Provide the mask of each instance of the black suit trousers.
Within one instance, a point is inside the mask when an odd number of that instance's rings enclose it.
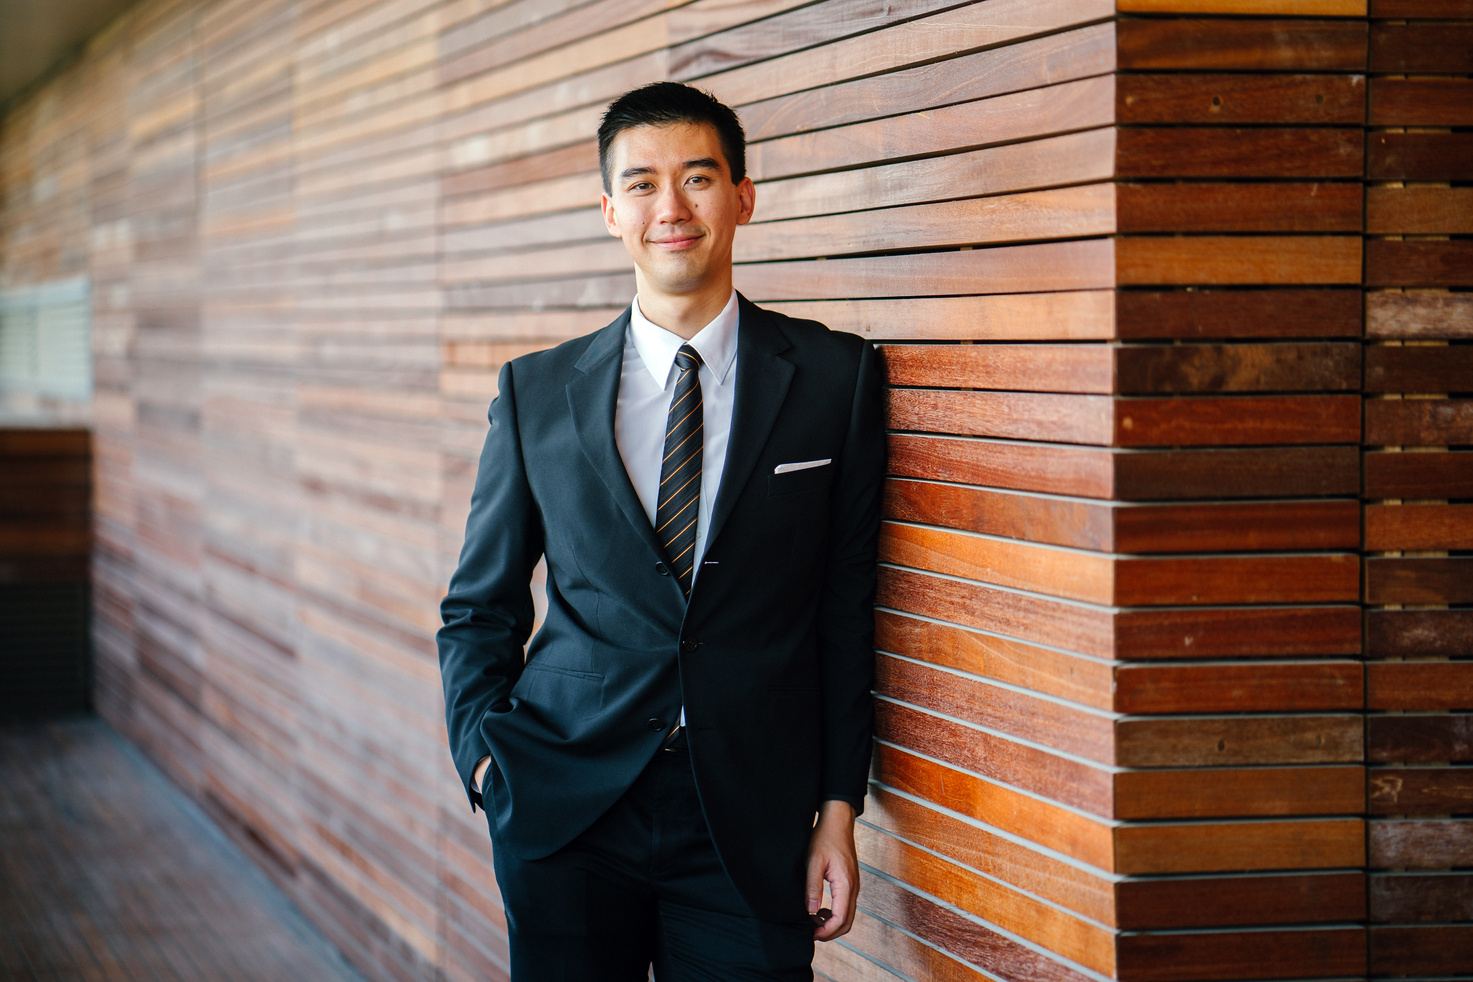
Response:
[[[538,860],[523,860],[493,832],[495,872],[502,891],[510,941],[513,982],[645,982],[652,964],[656,982],[810,982],[814,944],[808,920],[778,924],[756,918],[723,869],[702,813],[683,734],[672,747],[658,751],[627,793],[586,831],[553,855]]]

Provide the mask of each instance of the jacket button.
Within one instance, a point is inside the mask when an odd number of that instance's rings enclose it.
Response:
[[[699,647],[699,641],[691,636],[681,641],[681,649],[688,653],[693,652]]]
[[[666,576],[670,575],[670,571],[666,564],[662,562],[657,562],[655,565],[655,569],[659,575]]]
[[[652,718],[647,721],[648,728],[652,731],[660,731],[664,729],[666,724],[661,720],[656,718]]]

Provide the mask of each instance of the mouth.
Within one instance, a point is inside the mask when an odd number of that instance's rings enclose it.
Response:
[[[657,240],[650,240],[650,245],[660,249],[671,251],[679,251],[693,247],[700,241],[702,235],[695,233],[685,234],[685,235]]]

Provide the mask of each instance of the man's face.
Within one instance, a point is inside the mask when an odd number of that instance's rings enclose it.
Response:
[[[734,230],[751,219],[756,189],[748,177],[734,185],[715,128],[705,123],[634,127],[620,133],[611,145],[610,192],[600,199],[609,234],[620,238],[638,268],[639,291],[681,296],[729,285]]]

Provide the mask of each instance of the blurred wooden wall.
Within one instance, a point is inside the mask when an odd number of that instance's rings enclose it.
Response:
[[[836,982],[1322,979],[1473,976],[1470,602],[1469,348],[1470,6],[1465,0],[693,0],[143,0],[72,68],[11,112],[0,135],[5,285],[91,275],[96,358],[97,700],[105,715],[161,761],[372,979],[501,978],[505,941],[483,820],[466,810],[444,748],[433,635],[501,362],[606,324],[634,292],[627,256],[599,222],[595,124],[610,97],[654,78],[692,79],[738,107],[749,131],[758,220],[737,236],[738,285],[751,299],[873,338],[886,352],[891,451],[880,597],[875,785],[859,834],[865,880],[857,929],[816,962]]]

